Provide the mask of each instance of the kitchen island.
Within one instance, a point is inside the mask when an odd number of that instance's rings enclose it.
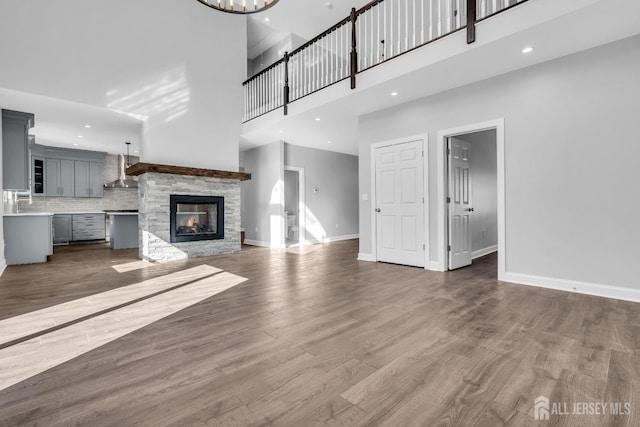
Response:
[[[114,211],[105,211],[109,218],[109,227],[110,249],[123,249],[138,248],[138,212]]]
[[[39,263],[46,262],[48,256],[53,254],[53,238],[52,221],[53,213],[12,213],[14,214],[3,214],[4,235],[5,243],[5,258],[8,265]]]

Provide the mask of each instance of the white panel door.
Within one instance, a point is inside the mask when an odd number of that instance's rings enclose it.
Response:
[[[421,140],[381,147],[375,150],[376,170],[376,238],[377,260],[392,263],[415,266],[424,267],[425,258],[424,239],[424,206],[423,171],[423,144]]]
[[[473,212],[471,196],[471,178],[469,160],[471,144],[453,138],[449,138],[449,145],[449,227],[449,269],[452,270],[472,264],[471,237],[471,216]]]

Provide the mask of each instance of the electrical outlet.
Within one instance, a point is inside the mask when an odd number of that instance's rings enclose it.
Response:
[[[339,229],[339,224],[337,224],[335,225],[336,229]]]
[[[257,234],[258,230],[258,227],[255,227],[255,231]]]
[[[482,237],[485,238],[486,238],[486,229],[482,229]]]

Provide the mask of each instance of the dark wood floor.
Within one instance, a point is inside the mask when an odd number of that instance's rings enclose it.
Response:
[[[471,267],[448,273],[435,273],[416,268],[356,261],[357,240],[290,250],[250,249],[238,254],[170,263],[118,274],[111,266],[136,260],[136,251],[109,251],[104,245],[58,248],[49,264],[8,268],[0,281],[0,318],[6,318],[201,264],[208,264],[250,279],[244,283],[0,392],[0,425],[146,425],[150,426],[219,425],[279,425],[498,426],[505,425],[640,426],[640,305],[625,302],[497,282],[495,255],[482,258]],[[534,398],[543,395],[570,408],[574,403],[631,402],[630,415],[552,415],[549,422],[533,420]]]

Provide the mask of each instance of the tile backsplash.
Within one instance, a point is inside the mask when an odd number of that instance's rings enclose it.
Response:
[[[64,213],[71,212],[100,212],[104,210],[123,210],[138,209],[138,191],[136,188],[132,189],[107,189],[106,187],[102,198],[79,198],[57,197],[38,197],[24,198],[20,197],[18,200],[18,209],[19,213],[40,212]],[[5,202],[5,212],[16,212],[15,208],[8,207]]]

